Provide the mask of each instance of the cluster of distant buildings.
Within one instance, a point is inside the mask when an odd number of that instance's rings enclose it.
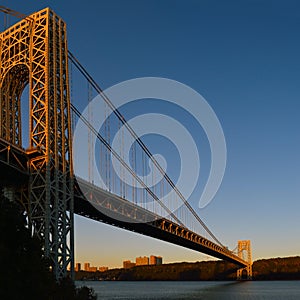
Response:
[[[131,262],[130,260],[123,261],[123,268],[127,269],[135,266],[152,265],[162,265],[162,258],[161,256],[157,256],[151,255],[150,258],[146,256],[142,257],[136,257],[136,261],[135,262]]]
[[[123,261],[123,268],[127,269],[135,266],[154,265],[162,265],[162,257],[160,256],[156,256],[152,255],[149,257],[145,256],[141,257],[136,257],[135,262],[131,262],[130,260]],[[75,266],[75,272],[83,271],[94,272],[104,272],[108,270],[108,267],[104,266],[101,266],[97,268],[96,266],[91,266],[90,263],[86,262],[83,266],[83,270],[81,263],[76,263]]]
[[[91,266],[90,263],[84,263],[84,267],[85,268],[81,269],[81,263],[76,263],[75,266],[75,271],[78,272],[83,270],[85,271],[94,272],[98,271],[103,272],[108,270],[108,267],[102,266],[98,267],[98,268],[94,266]]]

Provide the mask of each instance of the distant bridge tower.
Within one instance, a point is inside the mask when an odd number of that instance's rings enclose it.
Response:
[[[242,268],[237,271],[237,280],[242,280],[243,278],[242,274],[244,270],[246,270],[247,276],[246,280],[251,280],[252,278],[252,262],[251,245],[250,240],[240,240],[242,241],[238,241],[238,256],[248,262],[248,265],[244,268]]]
[[[29,134],[30,154],[35,149],[35,155],[28,155],[29,161],[30,178],[28,187],[22,188],[21,193],[14,193],[18,200],[22,200],[26,208],[33,234],[37,235],[43,242],[45,255],[50,258],[57,279],[67,275],[67,266],[74,270],[73,195],[71,139],[70,104],[68,70],[68,56],[66,30],[66,24],[50,9],[46,8],[23,19],[0,34],[0,138],[17,147],[22,148],[21,96],[25,87],[29,84]]]

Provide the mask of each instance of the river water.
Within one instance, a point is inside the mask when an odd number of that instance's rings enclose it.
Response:
[[[180,300],[200,299],[207,300],[294,300],[300,300],[300,281],[256,281],[234,282],[203,282],[161,281],[132,281],[128,282],[124,281],[77,281],[75,285],[80,286],[85,285],[93,288],[98,296],[98,299],[112,300],[116,299],[121,300],[135,300],[139,299],[154,300],[160,300],[164,299],[169,300],[173,299]]]

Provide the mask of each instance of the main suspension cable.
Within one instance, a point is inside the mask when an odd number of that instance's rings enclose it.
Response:
[[[80,72],[90,83],[103,99],[111,109],[117,117],[123,124],[132,136],[137,142],[157,168],[165,179],[169,183],[171,187],[176,193],[196,219],[202,226],[206,231],[219,245],[224,246],[209,229],[201,219],[189,203],[181,193],[171,179],[165,172],[157,161],[153,156],[150,151],[147,147],[135,132],[131,126],[125,120],[123,116],[106,95],[100,87],[78,60],[69,50],[68,52],[68,57]]]

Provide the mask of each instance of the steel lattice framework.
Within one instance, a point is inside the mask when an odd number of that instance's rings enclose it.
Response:
[[[252,264],[251,245],[251,241],[249,240],[242,240],[238,241],[238,255],[239,257],[247,262],[248,262],[247,266],[244,268],[239,269],[237,272],[237,279],[240,280],[242,279],[242,274],[244,270],[246,271],[247,275],[247,280],[251,280],[252,278]]]
[[[57,279],[65,277],[69,265],[72,275],[74,270],[74,211],[80,215],[179,245],[232,262],[239,267],[238,279],[242,279],[242,271],[246,268],[248,279],[252,278],[252,266],[250,241],[238,241],[238,256],[221,244],[207,227],[155,160],[153,162],[171,188],[175,190],[187,210],[194,219],[215,242],[209,240],[182,221],[182,216],[170,212],[170,218],[165,218],[152,211],[136,205],[134,191],[132,199],[125,199],[124,194],[105,190],[78,177],[74,181],[72,164],[71,125],[71,112],[80,119],[107,149],[109,154],[115,155],[123,167],[136,179],[136,174],[100,133],[83,117],[75,106],[70,103],[68,60],[76,67],[88,82],[89,88],[93,87],[100,95],[137,142],[146,155],[152,160],[151,153],[96,83],[67,48],[66,25],[53,11],[47,8],[28,16],[23,15],[0,6],[2,12],[14,15],[23,19],[0,34],[0,184],[8,198],[22,202],[26,209],[33,234],[38,236],[43,242],[45,256],[50,258]],[[21,115],[21,97],[25,86],[29,86],[29,149],[23,149]],[[168,212],[169,208],[162,205],[158,194],[145,183],[138,181],[144,190]],[[92,94],[89,90],[89,100]],[[107,166],[107,161],[102,157]],[[122,214],[122,219],[117,218]]]
[[[66,24],[51,9],[46,8],[27,17],[0,34],[0,100],[0,125],[0,138],[17,147],[22,147],[21,116],[21,96],[25,86],[29,84],[29,125],[30,147],[28,151],[30,178],[28,187],[22,189],[22,200],[26,206],[32,230],[44,243],[44,250],[47,257],[51,258],[56,278],[66,277],[67,265],[74,269],[73,212],[73,173],[72,169],[70,105],[68,69],[68,56],[66,32]]]

